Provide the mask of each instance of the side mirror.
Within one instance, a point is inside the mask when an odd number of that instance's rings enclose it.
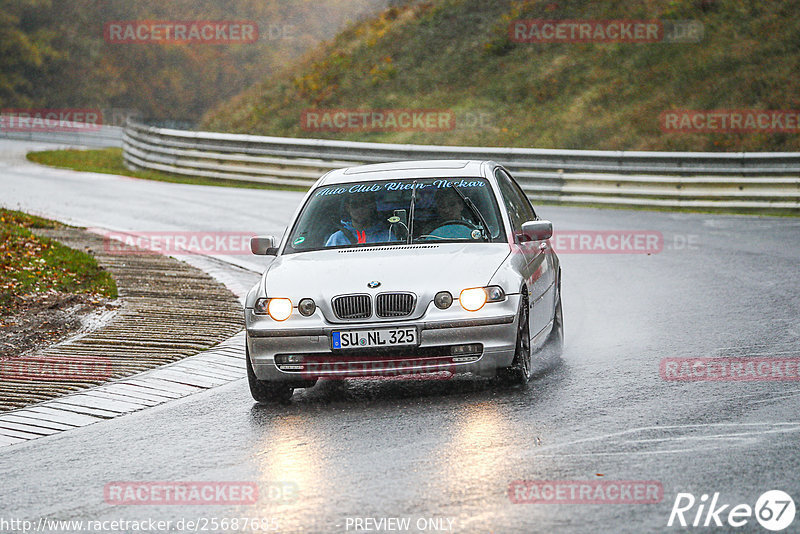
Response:
[[[533,240],[545,240],[551,238],[553,234],[553,229],[551,221],[541,220],[534,221],[529,221],[522,224],[522,233],[530,239]]]
[[[251,252],[255,255],[261,255],[276,256],[278,252],[278,248],[276,246],[276,240],[274,236],[256,236],[251,238],[250,242]]]

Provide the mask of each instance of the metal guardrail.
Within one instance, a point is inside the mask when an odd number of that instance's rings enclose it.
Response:
[[[281,185],[309,186],[328,170],[366,163],[426,159],[473,159],[498,161],[508,168],[533,200],[570,204],[699,209],[704,210],[776,212],[800,212],[800,153],[730,153],[597,151],[416,145],[287,138],[164,129],[129,121],[123,135],[124,158],[128,168],[159,170],[176,174]]]

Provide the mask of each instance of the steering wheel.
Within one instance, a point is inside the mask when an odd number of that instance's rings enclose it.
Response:
[[[430,231],[429,234],[443,227],[453,225],[460,225],[465,226],[471,230],[478,229],[480,228],[473,223],[468,221],[462,220],[449,220],[441,223]]]
[[[448,220],[439,224],[434,228],[427,232],[427,234],[420,236],[421,238],[440,239],[447,239],[447,237],[435,235],[436,232],[440,229],[449,226],[454,226],[454,225],[466,227],[471,232],[475,230],[480,230],[479,226],[478,226],[471,222],[463,220]]]

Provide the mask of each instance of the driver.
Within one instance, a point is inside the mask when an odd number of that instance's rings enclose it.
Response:
[[[448,239],[468,239],[471,235],[471,230],[476,228],[472,219],[467,216],[466,206],[464,201],[452,187],[436,189],[434,196],[435,206],[435,217],[430,223],[423,235],[427,238]]]
[[[347,194],[344,200],[344,209],[350,220],[341,220],[342,228],[331,235],[326,242],[325,247],[340,246],[361,243],[375,243],[393,241],[389,228],[382,224],[378,216],[375,195],[371,193]]]
[[[450,221],[461,221],[472,222],[463,216],[463,211],[465,206],[464,202],[455,190],[447,186],[446,188],[438,189],[435,193],[436,210],[441,222]]]

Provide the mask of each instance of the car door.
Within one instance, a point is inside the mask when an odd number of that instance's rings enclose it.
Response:
[[[531,338],[546,328],[552,320],[554,307],[555,289],[555,277],[552,254],[549,254],[549,242],[545,240],[531,240],[522,234],[522,224],[538,218],[526,195],[506,171],[497,167],[495,174],[509,216],[515,243],[515,253],[521,255],[522,260],[519,264],[529,292],[530,319],[531,325]]]

